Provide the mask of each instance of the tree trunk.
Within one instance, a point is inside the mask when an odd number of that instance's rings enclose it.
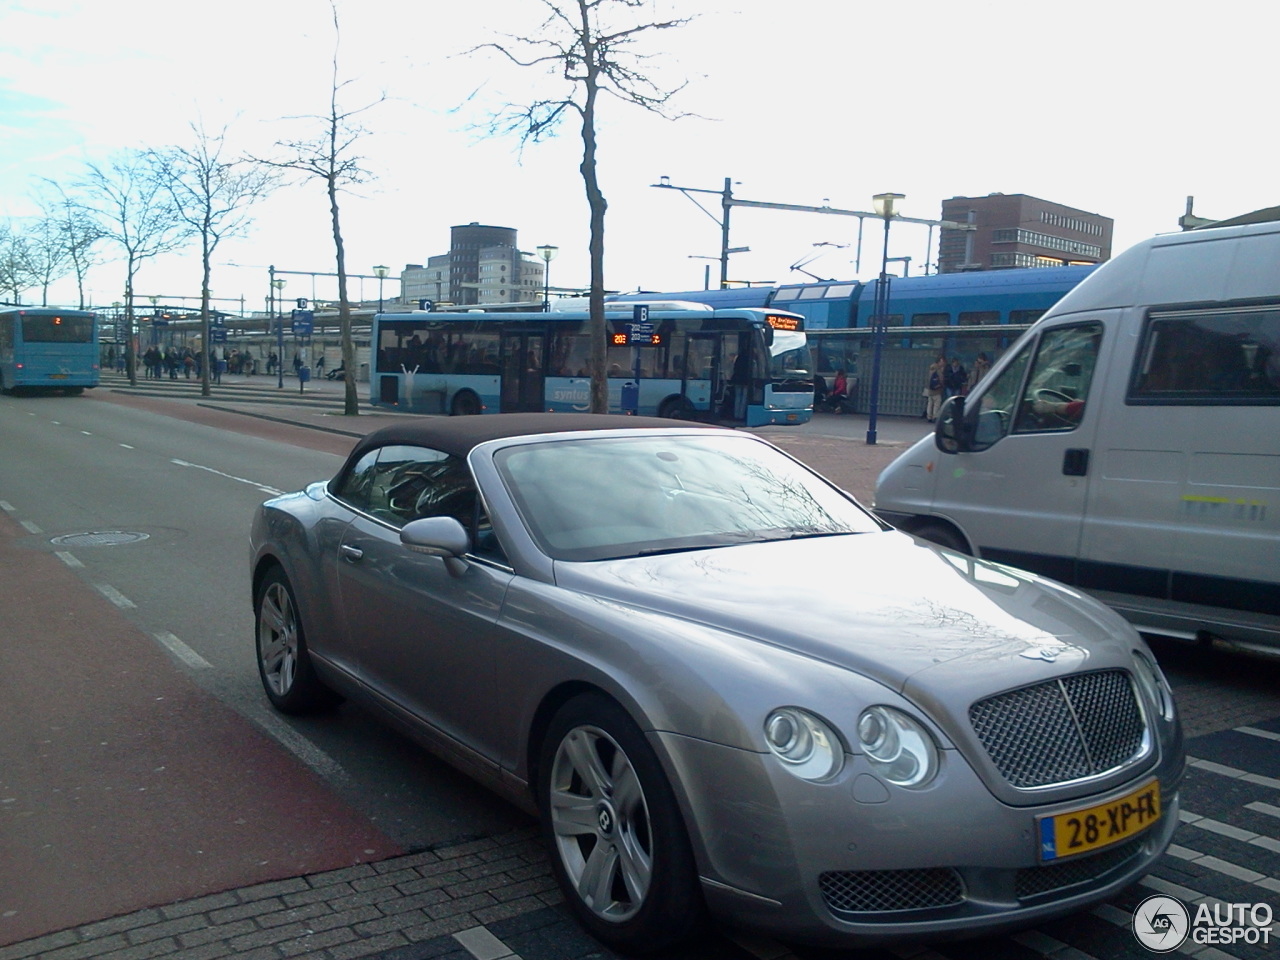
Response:
[[[350,305],[347,291],[344,247],[340,229],[340,222],[336,175],[331,175],[327,181],[330,204],[333,235],[335,244],[339,299],[339,314],[342,360],[344,371],[344,415],[356,417],[359,413],[356,380],[356,366]]]
[[[211,347],[210,288],[212,251],[209,246],[207,232],[202,242],[202,272],[201,319],[203,359],[201,365],[201,395],[207,397],[211,395],[209,368],[212,352]]]
[[[598,86],[598,68],[595,63],[596,51],[590,40],[590,27],[583,11],[584,44],[587,66],[582,122],[583,157],[580,167],[590,212],[589,250],[590,268],[589,315],[591,389],[590,394],[590,412],[598,414],[608,413],[608,381],[606,375],[607,345],[607,330],[604,307],[604,231],[607,202],[599,186],[597,171],[594,115]]]

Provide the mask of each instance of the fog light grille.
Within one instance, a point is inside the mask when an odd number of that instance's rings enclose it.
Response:
[[[1129,861],[1141,852],[1145,841],[1139,837],[1093,856],[1019,870],[1016,879],[1016,896],[1022,900],[1098,880]]]
[[[1144,720],[1129,678],[1123,671],[1113,670],[1074,675],[1001,694],[974,704],[970,710],[971,725],[1000,773],[1015,787],[1028,788],[1082,779],[1120,766],[1141,752],[1146,737]]]
[[[963,884],[957,872],[949,868],[875,871],[844,871],[823,873],[820,877],[820,888],[828,908],[837,913],[885,913],[927,909],[956,905],[964,900]]]

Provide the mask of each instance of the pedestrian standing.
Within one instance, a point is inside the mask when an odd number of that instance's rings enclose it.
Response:
[[[954,396],[963,394],[967,385],[967,372],[956,355],[952,357],[943,375],[943,383],[945,395],[948,399]]]
[[[944,376],[947,364],[944,357],[940,355],[929,367],[926,375],[924,388],[922,392],[926,402],[925,407],[925,418],[931,423],[936,421],[944,390]]]
[[[980,352],[970,371],[967,386],[966,393],[970,392],[978,383],[990,370],[991,364],[985,352]]]

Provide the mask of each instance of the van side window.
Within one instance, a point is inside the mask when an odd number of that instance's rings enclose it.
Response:
[[[1199,405],[1233,405],[1280,404],[1280,306],[1153,313],[1147,318],[1127,401],[1134,404]]]
[[[1082,324],[1049,329],[1041,337],[1019,406],[1013,432],[1017,434],[1074,430],[1081,420],[1097,360],[1102,334],[1102,323],[1091,322]]]

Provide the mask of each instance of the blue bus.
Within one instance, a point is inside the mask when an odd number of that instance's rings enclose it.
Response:
[[[70,394],[81,394],[86,388],[98,387],[100,380],[99,332],[95,313],[42,307],[0,309],[0,393],[57,389]]]
[[[606,318],[608,342],[606,346],[610,412],[754,426],[806,423],[812,415],[813,387],[810,354],[801,316],[766,309],[637,309],[629,304]],[[372,326],[371,404],[415,412],[460,415],[521,411],[582,412],[590,407],[589,359],[591,343],[587,312],[521,313],[436,313],[378,314]]]

